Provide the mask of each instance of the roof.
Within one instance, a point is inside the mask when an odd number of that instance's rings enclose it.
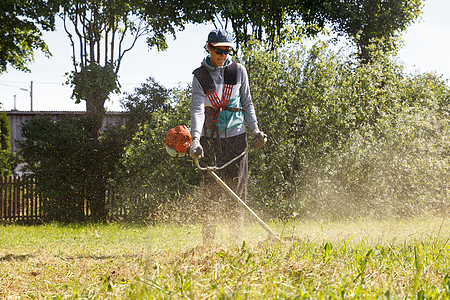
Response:
[[[9,111],[3,111],[5,112],[9,115],[30,115],[45,114],[50,115],[48,114],[55,115],[79,115],[86,114],[86,111],[25,111],[11,110]],[[109,115],[119,115],[127,113],[126,111],[106,111],[105,113]]]

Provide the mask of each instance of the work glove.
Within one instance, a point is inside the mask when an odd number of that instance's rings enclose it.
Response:
[[[199,159],[203,157],[204,155],[202,146],[200,145],[200,141],[198,138],[194,138],[191,143],[190,152],[190,156],[194,159]]]
[[[251,133],[251,135],[253,139],[253,148],[259,148],[263,146],[267,141],[267,135],[263,133],[263,132],[256,128]]]

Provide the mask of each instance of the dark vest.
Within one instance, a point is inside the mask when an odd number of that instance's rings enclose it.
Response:
[[[201,66],[193,71],[193,74],[197,79],[206,95],[207,94],[212,91],[216,90],[215,84],[209,72],[205,66]],[[226,66],[224,70],[224,83],[226,84],[237,85],[237,64],[234,60],[230,65]]]
[[[222,111],[223,110],[227,110],[231,112],[236,112],[243,111],[243,107],[229,107],[228,105],[231,95],[232,87],[237,84],[237,63],[233,60],[229,65],[224,68],[224,89],[222,93],[222,99],[219,99],[217,95],[216,86],[208,70],[204,65],[194,70],[193,73],[199,82],[205,94],[211,102],[213,107],[205,106],[205,122],[204,127],[209,130],[218,134],[217,127],[217,122]]]

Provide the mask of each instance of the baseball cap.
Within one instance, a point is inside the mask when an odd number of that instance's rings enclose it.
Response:
[[[214,46],[220,47],[221,46],[226,46],[234,48],[234,44],[230,33],[223,29],[214,29],[209,33],[207,42]]]

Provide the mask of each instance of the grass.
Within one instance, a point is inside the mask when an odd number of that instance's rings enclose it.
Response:
[[[271,228],[283,235],[296,235],[301,239],[278,243],[267,242],[265,232],[255,224],[247,224],[246,229],[245,243],[235,244],[227,240],[228,233],[226,228],[220,228],[218,242],[207,247],[201,246],[200,228],[196,226],[161,225],[157,226],[137,226],[116,224],[102,225],[93,224],[66,226],[55,224],[32,227],[13,225],[0,226],[0,298],[42,299],[220,299],[345,299],[350,298],[373,299],[450,299],[450,220],[429,218],[404,220],[371,220],[328,222],[309,221],[284,223],[270,223]]]

